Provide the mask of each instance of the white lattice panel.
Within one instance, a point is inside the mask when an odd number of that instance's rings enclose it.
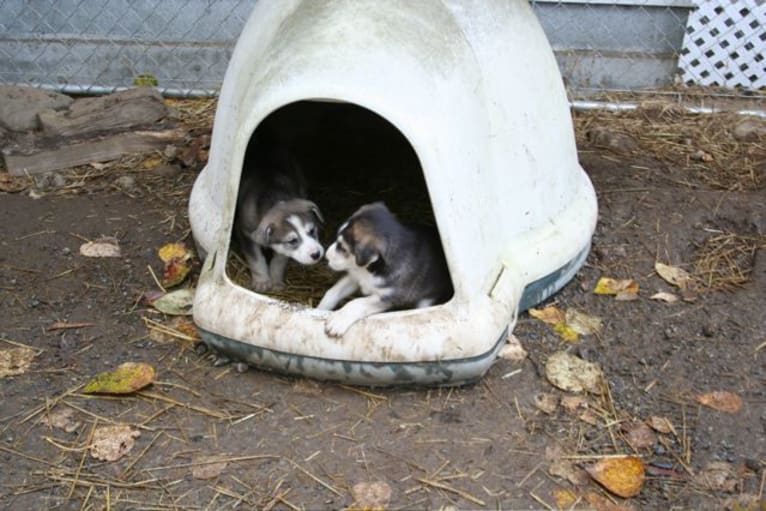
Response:
[[[766,88],[766,3],[762,0],[695,0],[698,7],[689,18],[679,65],[682,71],[684,83],[690,84],[719,86],[731,88],[738,87],[754,90]]]

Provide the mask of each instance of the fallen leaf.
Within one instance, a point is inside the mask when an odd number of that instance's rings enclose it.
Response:
[[[703,470],[696,473],[692,480],[696,485],[705,489],[716,491],[732,492],[736,490],[738,479],[735,468],[730,463],[722,462],[709,462]]]
[[[538,393],[533,398],[534,405],[539,409],[545,413],[549,415],[555,412],[558,405],[558,399],[555,395],[548,393]]]
[[[585,314],[573,309],[567,309],[565,316],[565,321],[575,332],[581,335],[589,335],[599,333],[602,327],[602,320],[598,317]]]
[[[561,338],[571,343],[577,343],[579,340],[579,336],[577,332],[569,325],[565,323],[558,323],[553,328],[555,333]]]
[[[90,453],[93,458],[104,461],[116,461],[128,453],[133,447],[135,443],[135,438],[140,437],[140,431],[128,425],[111,425],[109,426],[102,426],[95,429],[90,447]]]
[[[676,434],[675,429],[669,419],[664,417],[652,416],[647,420],[647,423],[651,428],[660,433],[667,434]]]
[[[183,289],[168,293],[155,300],[153,304],[154,308],[166,314],[173,315],[191,315],[192,311],[194,296],[194,289]]]
[[[192,254],[183,243],[169,243],[159,249],[158,254],[165,265],[164,268],[162,282],[163,287],[168,288],[176,286],[182,283],[188,275],[191,269]]]
[[[141,166],[142,170],[152,170],[158,167],[165,162],[162,156],[154,154],[146,158],[141,162]]]
[[[528,309],[529,314],[533,317],[542,321],[548,324],[555,325],[566,321],[566,315],[563,311],[554,306],[549,306],[542,309],[538,309],[532,308]]]
[[[166,344],[172,342],[179,342],[187,344],[191,346],[200,339],[199,332],[195,324],[186,317],[180,316],[175,316],[169,320],[166,324],[151,323],[147,323],[150,339],[159,344]]]
[[[618,300],[625,301],[637,299],[639,289],[639,285],[634,279],[615,279],[607,277],[603,277],[599,279],[594,290],[594,294],[601,295],[613,295]]]
[[[4,172],[0,172],[0,192],[15,193],[25,190],[29,185],[29,179],[22,177],[11,176],[10,174]]]
[[[698,402],[703,405],[719,411],[733,414],[739,412],[743,405],[742,397],[732,392],[726,391],[714,391],[694,396]]]
[[[588,484],[589,478],[588,474],[582,469],[576,466],[569,460],[558,459],[551,464],[548,471],[550,475],[564,479],[577,486],[580,486]]]
[[[674,294],[667,292],[659,292],[649,297],[652,300],[663,301],[667,303],[674,303],[678,301],[678,297]]]
[[[355,508],[370,510],[382,510],[386,509],[391,498],[392,490],[390,486],[385,482],[378,481],[374,482],[360,482],[355,484],[352,488],[351,493],[355,503]]]
[[[657,262],[655,264],[655,270],[662,279],[671,284],[681,289],[685,289],[689,287],[692,282],[692,279],[690,274],[681,268],[667,265]]]
[[[567,395],[562,397],[561,402],[562,407],[568,412],[572,413],[589,408],[589,403],[586,397],[574,395],[574,396]]]
[[[636,450],[653,446],[657,441],[657,436],[647,424],[643,422],[632,422],[623,424],[623,428],[627,441],[632,448]]]
[[[217,477],[221,474],[228,464],[226,460],[221,460],[221,456],[207,456],[203,455],[192,459],[192,477],[196,479],[200,479],[204,480],[209,479],[213,479]]]
[[[629,498],[638,495],[643,486],[645,478],[645,470],[642,462],[639,457],[631,456],[623,456],[625,457],[604,458],[594,465],[589,466],[585,469],[591,477],[611,492],[623,498]]]
[[[87,393],[126,394],[136,391],[150,384],[154,381],[155,371],[151,365],[144,363],[140,363],[126,362],[117,367],[114,371],[100,373],[86,385],[82,392]]]
[[[592,393],[596,393],[600,392],[600,384],[603,377],[603,373],[597,364],[588,362],[566,352],[561,351],[555,353],[548,358],[545,369],[547,379],[556,387],[566,391],[576,392],[587,391]]]
[[[562,488],[556,488],[553,492],[553,496],[556,503],[557,508],[561,510],[570,509],[578,501],[578,497],[575,493],[570,490]]]
[[[66,407],[58,407],[50,412],[43,418],[43,422],[50,427],[63,430],[68,433],[72,433],[82,426],[82,422],[73,420],[75,412],[72,408]]]
[[[105,257],[121,257],[121,251],[117,239],[113,237],[102,237],[97,240],[84,243],[80,248],[80,254],[87,257],[94,257],[98,258]]]
[[[599,418],[598,414],[594,411],[589,409],[587,409],[578,415],[578,419],[590,425],[595,426],[599,425]]]
[[[512,334],[508,336],[506,344],[503,346],[498,354],[497,357],[516,362],[524,361],[528,355],[527,351],[522,347],[518,338]]]
[[[19,375],[26,373],[29,369],[32,361],[37,354],[34,350],[27,348],[11,348],[13,349],[0,350],[0,378]]]
[[[594,511],[629,511],[634,508],[628,504],[618,504],[613,502],[605,497],[594,492],[587,492],[584,497],[584,500],[591,506]]]

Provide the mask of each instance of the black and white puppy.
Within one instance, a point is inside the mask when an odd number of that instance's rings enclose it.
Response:
[[[333,310],[345,299],[360,290],[363,296],[352,300],[330,315],[325,324],[326,333],[331,336],[341,336],[356,322],[370,315],[392,309],[418,308],[427,307],[448,300],[454,292],[438,234],[435,229],[407,227],[401,224],[382,201],[360,207],[339,229],[337,239],[327,249],[326,256],[331,270],[347,272],[345,276],[325,293],[317,308],[325,310]]]
[[[288,260],[292,259],[303,265],[313,265],[322,258],[324,251],[318,240],[318,231],[323,219],[317,204],[306,199],[305,180],[299,167],[287,152],[286,148],[256,133],[246,152],[238,198],[234,229],[237,242],[248,264],[251,273],[252,287],[259,292],[282,288],[284,284],[284,274]],[[263,249],[269,249],[272,253],[270,261]]]

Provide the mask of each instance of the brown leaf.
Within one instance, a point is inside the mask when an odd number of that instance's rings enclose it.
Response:
[[[548,471],[550,475],[564,479],[577,486],[582,486],[588,484],[589,478],[587,473],[582,469],[577,467],[569,460],[558,459],[551,464]]]
[[[662,279],[671,284],[681,289],[686,289],[691,285],[692,281],[691,275],[680,267],[671,266],[656,262],[655,265],[655,270]]]
[[[355,508],[370,510],[383,510],[387,507],[391,497],[392,491],[391,487],[385,482],[379,481],[374,482],[360,482],[355,484],[352,488],[351,493],[355,503]]]
[[[660,433],[667,434],[676,434],[675,429],[669,419],[664,417],[652,416],[647,420],[647,423],[651,428]]]
[[[126,394],[140,389],[150,384],[154,381],[155,371],[151,365],[144,363],[140,363],[126,362],[117,367],[114,371],[100,373],[86,385],[82,392],[87,393]]]
[[[561,310],[554,306],[549,306],[542,309],[529,308],[528,312],[531,316],[548,324],[554,325],[566,322],[566,317],[564,311]]]
[[[666,292],[659,292],[649,297],[652,300],[663,301],[667,303],[674,303],[678,301],[678,297],[674,294]]]
[[[597,463],[586,468],[586,470],[591,477],[611,492],[621,497],[626,498],[634,497],[639,494],[643,486],[645,479],[645,470],[642,462],[639,457],[631,456],[626,456],[622,457],[606,458],[601,460]]]
[[[703,405],[719,411],[733,414],[739,412],[743,405],[742,397],[732,392],[726,391],[715,391],[697,395],[696,400]]]
[[[203,480],[216,478],[221,474],[228,464],[226,460],[221,460],[221,456],[209,456],[203,455],[192,459],[192,474],[193,478]]]
[[[545,367],[546,377],[550,383],[562,390],[573,392],[579,392],[586,391],[594,393],[600,392],[600,384],[603,377],[603,373],[597,364],[590,363],[566,352],[561,351],[553,354],[549,357]]]
[[[34,350],[27,348],[11,348],[13,349],[0,350],[0,378],[19,375],[26,373],[29,369],[32,361],[37,354]]]
[[[49,413],[44,417],[43,422],[50,427],[63,430],[68,433],[70,433],[78,429],[82,426],[82,422],[73,420],[75,412],[72,408],[64,407],[58,407]]]
[[[113,237],[103,237],[93,241],[89,241],[80,246],[80,254],[86,257],[102,258],[107,257],[121,257],[121,250],[117,239]]]
[[[647,424],[643,422],[632,422],[623,425],[627,441],[633,449],[639,449],[653,446],[657,441],[657,436]]]
[[[128,425],[111,425],[96,428],[90,447],[90,453],[93,458],[104,461],[116,461],[128,453],[133,447],[135,443],[135,438],[140,437],[140,432]]]
[[[585,314],[573,309],[567,309],[565,316],[565,321],[575,332],[581,335],[588,335],[600,333],[602,326],[602,321],[599,317]]]
[[[574,413],[578,411],[584,410],[589,408],[589,402],[586,397],[574,395],[575,396],[563,396],[561,400],[561,405],[566,411],[570,413]]]
[[[716,491],[732,492],[736,489],[738,480],[735,468],[730,463],[722,462],[712,462],[707,464],[705,468],[694,476],[693,481],[696,485],[705,489]]]
[[[540,393],[533,396],[534,405],[539,409],[545,413],[549,415],[554,413],[558,405],[558,399],[555,395],[548,393]]]
[[[25,177],[16,177],[4,172],[0,172],[0,192],[15,193],[25,190],[29,185],[29,179]]]
[[[575,493],[570,490],[562,488],[557,488],[553,490],[552,496],[553,496],[555,500],[557,508],[561,510],[568,509],[572,508],[578,501],[578,497]]]
[[[594,492],[589,492],[585,494],[584,499],[592,507],[594,511],[629,511],[633,509],[631,505],[626,503],[616,504],[605,497]]]

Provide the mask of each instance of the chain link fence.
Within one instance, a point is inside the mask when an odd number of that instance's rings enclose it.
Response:
[[[232,49],[256,0],[0,0],[0,84],[32,85],[72,93],[105,93],[139,84],[154,84],[167,95],[188,96],[215,95],[220,87]],[[740,94],[760,96],[766,85],[766,0],[531,0],[556,54],[564,77],[573,99],[620,91],[657,92],[684,85],[708,87],[711,94]]]

